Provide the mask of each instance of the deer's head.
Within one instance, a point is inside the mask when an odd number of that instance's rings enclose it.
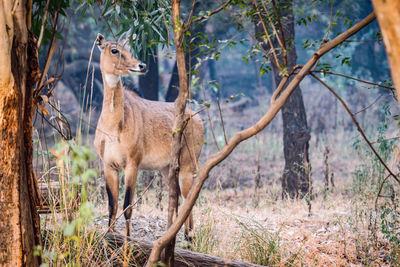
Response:
[[[130,51],[130,47],[126,38],[120,42],[115,42],[107,41],[103,35],[99,33],[96,39],[96,44],[101,52],[100,63],[100,67],[102,71],[106,74],[122,75],[139,74],[144,74],[147,70],[146,65],[131,55]],[[133,35],[133,39],[135,39],[137,35]]]

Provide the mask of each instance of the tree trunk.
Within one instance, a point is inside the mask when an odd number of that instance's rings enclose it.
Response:
[[[399,73],[400,65],[400,1],[372,0],[377,19],[381,30],[389,61],[390,64],[391,74],[397,94],[399,102],[400,90],[400,71]]]
[[[298,87],[291,95],[282,108],[283,128],[283,139],[285,163],[284,171],[282,177],[282,197],[304,197],[309,191],[311,187],[309,155],[308,153],[310,136],[301,89]],[[291,70],[296,65],[297,57],[294,41],[295,37],[294,24],[294,18],[292,6],[292,1],[281,2],[280,10],[278,10],[281,21],[285,39],[285,43],[287,50],[287,70]],[[264,35],[264,30],[262,25],[257,16],[255,16],[256,29],[256,33],[260,41],[260,36]],[[276,85],[280,83],[282,79],[280,72],[282,71],[272,64],[274,79]],[[278,54],[279,64],[283,67],[284,62],[282,54]],[[264,42],[263,47],[267,52],[271,48]],[[274,40],[274,44],[275,48],[279,47],[278,41]]]
[[[40,245],[40,229],[39,218],[35,208],[38,203],[38,197],[32,167],[32,105],[33,85],[37,80],[37,71],[34,76],[31,67],[37,63],[37,54],[33,52],[28,53],[28,49],[36,46],[28,43],[28,36],[25,1],[9,1],[0,1],[0,57],[2,61],[0,68],[0,127],[1,131],[0,154],[0,231],[1,235],[0,242],[0,263],[5,266],[39,266],[41,260],[33,255],[35,246]]]
[[[139,76],[139,87],[144,96],[145,99],[153,100],[158,101],[159,83],[158,62],[158,58],[157,53],[158,49],[157,48],[152,52],[154,53],[149,53],[149,54],[146,61],[148,68],[148,72],[144,75]]]
[[[172,71],[171,76],[168,87],[165,99],[166,102],[174,102],[178,95],[179,91],[179,81],[178,70],[176,60]]]

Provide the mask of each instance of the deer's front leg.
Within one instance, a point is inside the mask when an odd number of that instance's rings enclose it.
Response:
[[[118,203],[118,198],[119,192],[118,185],[118,171],[105,164],[104,168],[104,172],[106,183],[106,189],[108,197],[109,211],[109,230],[110,232],[114,232],[116,213],[117,215]]]
[[[124,214],[126,221],[126,232],[127,236],[131,236],[131,226],[132,208],[131,204],[135,194],[135,189],[138,170],[137,166],[134,164],[128,164],[128,165],[125,170],[125,196],[123,208],[124,208]]]

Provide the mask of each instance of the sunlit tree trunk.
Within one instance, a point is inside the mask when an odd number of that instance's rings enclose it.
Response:
[[[389,60],[392,78],[396,89],[397,95],[400,96],[400,31],[400,1],[396,0],[372,0],[377,19],[383,36],[383,40],[385,45]],[[399,96],[398,98],[400,102]]]
[[[37,197],[34,193],[34,179],[31,166],[32,158],[32,88],[33,82],[30,69],[28,54],[28,37],[25,1],[8,1],[0,1],[0,129],[0,221],[0,262],[2,266],[36,266],[40,265],[40,259],[33,255],[35,246],[40,245],[40,237],[39,218],[35,208]]]

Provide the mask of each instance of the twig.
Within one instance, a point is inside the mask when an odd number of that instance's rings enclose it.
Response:
[[[273,60],[272,59],[268,52],[262,47],[254,36],[237,18],[237,17],[230,12],[229,9],[225,9],[225,10],[236,22],[241,28],[245,30],[250,37],[258,48],[260,49],[271,62],[273,64],[274,64],[277,69],[280,69],[280,66],[276,64],[277,63]],[[217,2],[221,4],[219,0],[216,0]]]
[[[221,121],[223,131],[225,142],[226,145],[228,143],[225,129],[223,118],[220,104],[219,98],[217,98],[217,103],[219,111],[219,113]]]
[[[217,0],[217,1],[220,5],[220,7],[216,9],[211,12],[210,12],[206,15],[201,16],[197,17],[190,22],[189,20],[188,25],[187,23],[186,27],[190,27],[191,24],[194,23],[198,22],[211,16],[217,13],[218,13],[226,8],[232,1],[233,0],[228,0],[223,4],[222,4]]]
[[[286,47],[284,43],[283,44],[284,40],[281,41],[275,26],[271,18],[267,8],[264,1],[262,0],[261,1],[261,3],[265,11],[269,22],[271,26],[279,44],[282,49],[283,55],[284,67],[288,66],[287,65],[287,60]],[[277,18],[279,24],[280,22],[280,17],[278,13],[277,12]],[[283,27],[282,30],[282,37],[283,35]]]
[[[116,36],[115,36],[113,31],[107,19],[103,16],[103,12],[99,4],[99,2],[97,2],[97,6],[100,12],[100,16],[102,17],[108,27],[110,31],[113,36],[114,40],[117,41],[117,40]]]
[[[153,183],[155,179],[158,176],[154,176],[153,178],[147,186],[143,191],[141,195],[139,196],[135,202],[127,206],[120,214],[121,215],[116,216],[115,220],[111,223],[105,232],[96,240],[96,244],[95,245],[103,239],[108,231],[112,228],[117,221],[124,213],[127,209],[132,208],[142,199],[144,195],[148,190]],[[91,258],[94,256],[92,255],[90,258]]]
[[[53,16],[53,22],[52,35],[46,58],[45,64],[37,87],[38,89],[39,94],[42,89],[41,85],[42,85],[45,76],[46,76],[51,63],[54,52],[57,45],[57,39],[55,36],[55,34],[57,30],[57,25],[62,1],[60,1],[57,10]]]
[[[376,98],[374,102],[358,111],[353,114],[356,115],[366,110],[372,106],[377,102],[378,102],[378,100],[384,95],[382,94],[380,95]]]
[[[348,40],[344,41],[347,43],[348,42],[380,42],[383,40],[381,39],[373,39],[367,40],[368,39],[364,40]]]
[[[207,113],[208,119],[210,126],[210,128],[215,145],[217,148],[219,152],[220,150],[220,148],[216,139],[216,138],[212,122],[209,109],[207,107]],[[199,74],[201,86],[202,92],[203,90],[204,101],[206,101],[206,95],[205,90],[203,84],[202,76],[200,75]]]
[[[42,19],[41,29],[40,32],[37,45],[38,49],[40,47],[43,37],[45,26],[45,25],[47,18],[48,11],[50,0],[47,0],[46,6],[45,9],[44,15]]]
[[[277,19],[278,27],[279,27],[282,40],[283,50],[285,56],[284,57],[284,63],[286,67],[287,65],[286,46],[286,42],[284,34],[284,31],[279,14],[276,4],[275,0],[272,0],[272,3],[275,15]],[[262,1],[262,3],[264,3],[263,0]]]
[[[258,15],[261,23],[267,40],[271,48],[271,50],[276,62],[276,64],[279,68],[280,71],[281,69],[277,55],[275,49],[273,45],[270,37],[268,31],[264,22],[256,0],[253,0],[253,3],[256,8],[257,12]],[[266,12],[268,15],[268,19],[269,17],[269,15],[267,9]],[[276,36],[279,38],[276,33]],[[281,44],[279,39],[278,41]],[[270,23],[272,23],[271,20]],[[282,45],[281,46],[282,48]]]
[[[400,139],[400,136],[395,136],[397,137],[393,137],[385,139],[384,139],[377,141],[371,142],[371,144],[382,143],[380,142],[395,140],[396,139]]]
[[[66,140],[70,140],[69,136],[68,135],[66,136],[61,132],[63,131],[59,131],[61,130],[57,128],[59,127],[57,127],[52,123],[48,120],[42,112],[38,113],[42,116],[42,120],[43,119],[54,129],[60,134],[62,138]]]
[[[383,180],[380,185],[380,187],[378,191],[377,195],[375,199],[375,211],[377,210],[378,198],[382,195],[380,195],[384,185],[386,181],[390,176],[390,174],[386,176]]]
[[[332,25],[333,15],[333,0],[331,0],[331,5],[330,16],[330,20],[327,31],[325,35],[324,39],[328,39],[329,33]]]
[[[356,126],[358,130],[368,145],[375,155],[384,167],[396,181],[399,185],[400,184],[400,180],[399,179],[391,170],[383,160],[372,145],[368,138],[366,136],[364,132],[355,118],[353,114],[350,110],[347,105],[341,97],[329,86],[323,81],[316,76],[314,73],[309,74],[313,77],[323,85],[341,102],[345,109],[348,113]]]
[[[312,73],[319,73],[328,74],[332,75],[339,76],[350,79],[367,84],[376,86],[388,89],[394,91],[395,89],[395,88],[388,86],[384,85],[369,81],[364,80],[347,75],[344,74],[327,71],[321,70],[313,70]]]
[[[185,29],[189,29],[191,26],[193,22],[194,7],[195,5],[196,0],[192,0],[191,3],[191,8],[190,13],[188,18],[188,22],[187,22],[185,27],[187,28]]]

